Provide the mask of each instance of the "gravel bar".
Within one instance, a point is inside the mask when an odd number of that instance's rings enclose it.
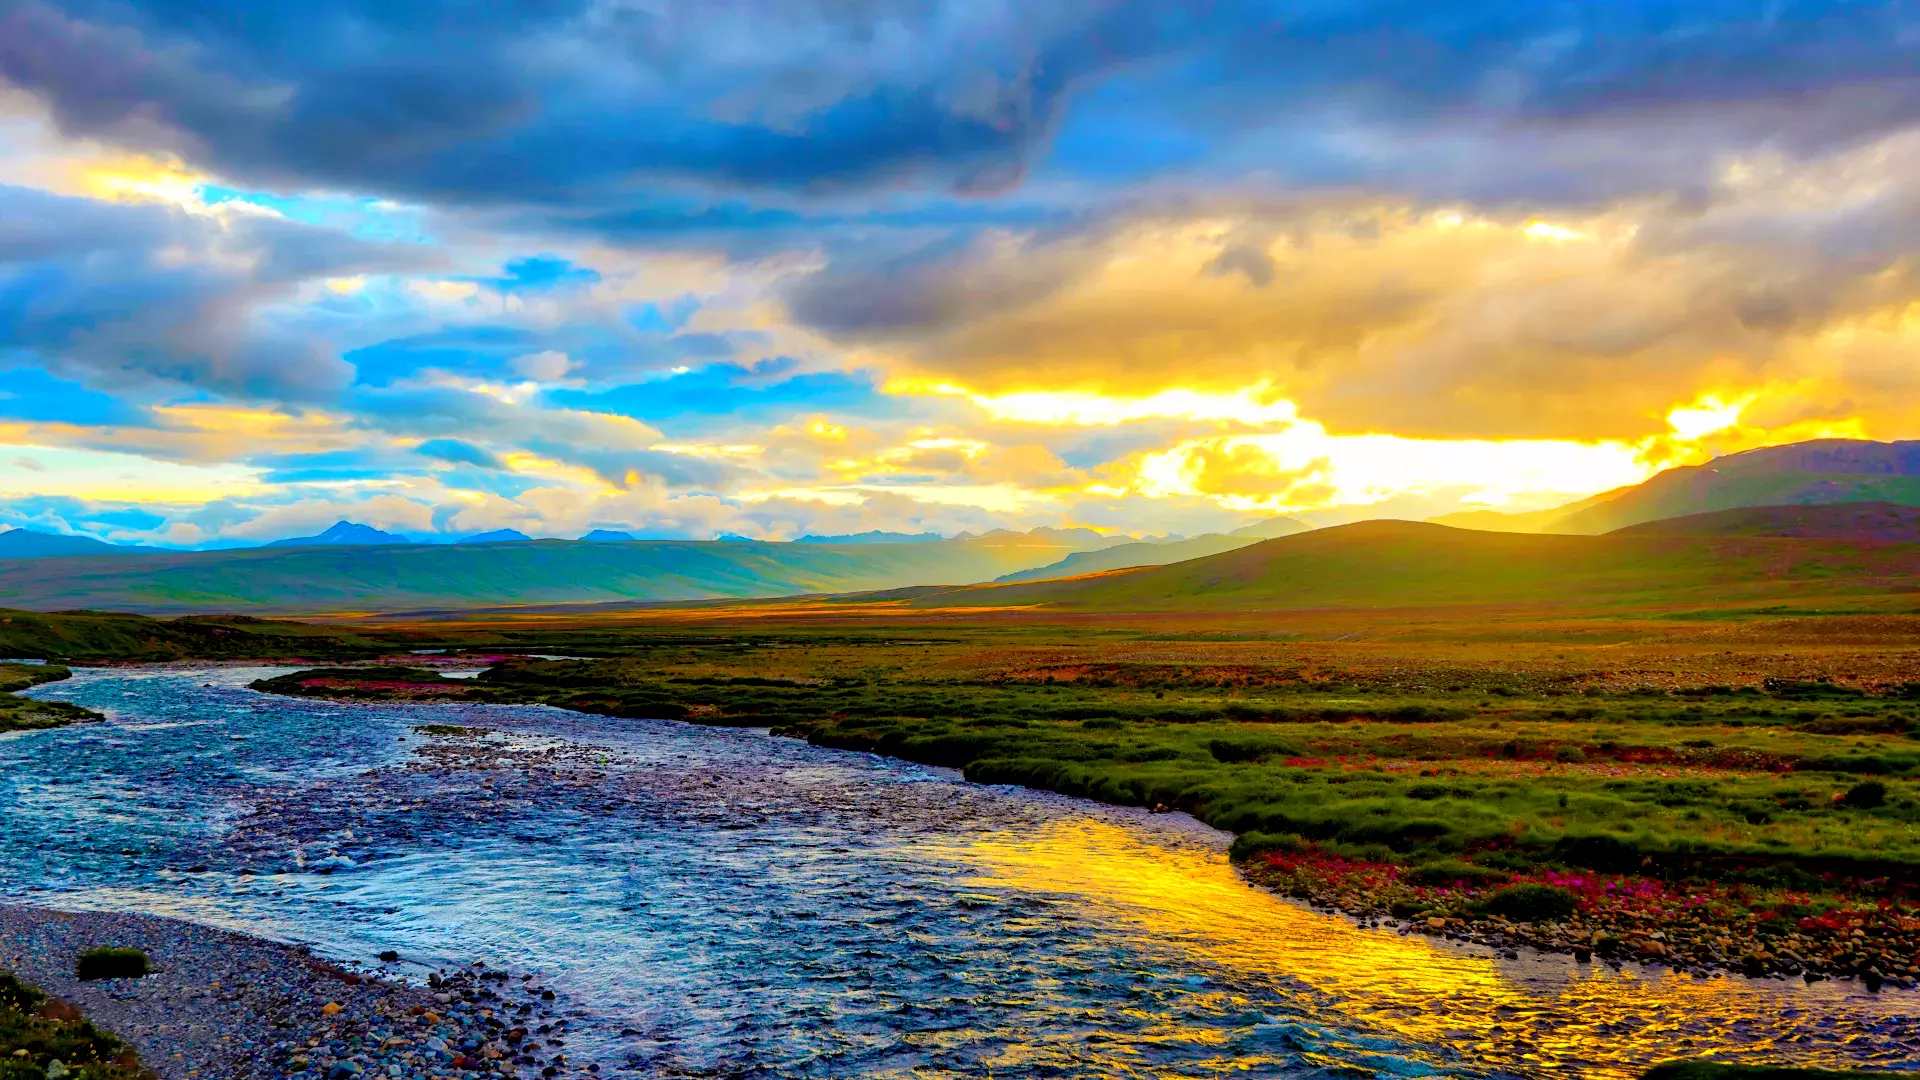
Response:
[[[431,973],[426,987],[354,973],[293,946],[179,920],[126,913],[64,911],[0,904],[0,967],[83,1009],[89,1018],[138,1049],[143,1064],[168,1080],[247,1080],[290,1077],[302,1080],[533,1077],[599,1073],[599,1063],[567,1060],[566,1025],[555,994],[534,975],[515,975],[477,963],[470,968]],[[147,953],[157,971],[142,979],[79,982],[73,974],[76,954],[94,946],[136,947]]]

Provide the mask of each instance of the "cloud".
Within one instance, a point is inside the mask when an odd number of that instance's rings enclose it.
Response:
[[[423,456],[451,463],[471,465],[479,468],[499,470],[505,468],[504,462],[494,453],[482,447],[456,439],[437,439],[424,442],[416,450]]]
[[[566,536],[600,525],[687,536],[1096,523],[1149,531],[1226,527],[1274,509],[1549,501],[1723,450],[1821,434],[1912,435],[1919,427],[1920,84],[1908,5],[1655,0],[1593,5],[1075,1],[1019,7],[980,0],[509,1],[447,15],[419,0],[264,5],[218,16],[201,3],[0,0],[0,181],[0,230],[0,447],[34,447],[19,498],[75,497],[72,526],[187,544],[309,531],[343,515],[436,534],[509,527]],[[161,523],[105,518],[141,504]]]
[[[554,350],[545,350],[520,356],[510,361],[510,366],[518,373],[530,379],[541,382],[555,382],[563,378],[576,366],[565,353]]]
[[[822,192],[914,186],[971,193],[1004,191],[1032,168],[1073,172],[1085,129],[1120,143],[1106,154],[1155,170],[1196,158],[1158,149],[1174,135],[1196,143],[1205,168],[1257,168],[1306,184],[1389,178],[1427,193],[1601,196],[1695,183],[1729,150],[1771,145],[1808,156],[1910,124],[1920,106],[1909,54],[1916,20],[1906,5],[1629,0],[1607,5],[1367,2],[1335,5],[1070,0],[1038,7],[949,0],[662,2],[641,6],[576,0],[495,4],[451,20],[420,2],[255,6],[245,18],[208,19],[198,4],[15,0],[0,27],[0,77],[48,101],[64,130],[179,156],[267,187],[337,187],[453,203],[510,202],[617,209],[623,192],[679,180],[707,190]],[[1057,132],[1070,152],[1045,156]]]
[[[344,387],[353,372],[323,341],[279,326],[269,311],[309,279],[400,268],[423,260],[420,252],[355,240],[330,231],[251,214],[217,218],[158,203],[123,205],[0,186],[0,335],[11,352],[56,377],[123,392],[161,385],[284,400],[312,400]]]
[[[1878,430],[1912,430],[1914,371],[1891,359],[1914,336],[1905,314],[1920,296],[1910,254],[1920,242],[1920,136],[1902,135],[1809,167],[1762,159],[1735,167],[1705,202],[1630,201],[1576,216],[1412,204],[1360,197],[1142,207],[1060,236],[987,236],[959,251],[943,246],[908,264],[828,263],[792,288],[792,313],[889,375],[895,391],[968,395],[999,416],[1202,416],[1214,401],[1218,420],[1257,424],[1262,401],[1277,401],[1337,430],[1445,437],[1632,439],[1665,431],[1668,411],[1705,393],[1851,400]],[[1865,382],[1890,395],[1869,404],[1845,389]]]

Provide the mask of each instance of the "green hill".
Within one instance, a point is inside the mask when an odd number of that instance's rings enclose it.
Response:
[[[1690,515],[1644,523],[1617,530],[1615,536],[1762,536],[1847,539],[1905,543],[1920,542],[1920,508],[1884,502],[1858,502],[1837,504],[1752,507]]]
[[[1858,440],[1820,440],[1729,455],[1705,465],[1668,470],[1614,498],[1562,517],[1544,530],[1557,533],[1598,534],[1650,521],[1721,510],[1749,507],[1873,502],[1920,506],[1920,441],[1883,443]]]
[[[551,540],[509,544],[279,547],[212,552],[125,552],[113,556],[0,560],[0,606],[42,611],[83,608],[166,614],[202,612],[265,613],[372,612],[430,608],[626,601],[670,601],[846,592],[928,584],[964,584],[1050,563],[1086,546],[1056,534],[1035,536],[1015,533],[936,543],[826,545],[791,543],[649,541],[602,543]]]
[[[1061,580],[944,590],[909,601],[914,606],[1021,606],[1104,611],[1210,611],[1479,604],[1553,603],[1586,605],[1709,604],[1783,598],[1802,600],[1814,589],[1828,595],[1876,596],[1920,581],[1920,545],[1764,537],[1574,536],[1487,532],[1405,521],[1369,521],[1273,540],[1190,562]]]
[[[191,659],[365,658],[408,647],[404,634],[385,638],[354,630],[238,616],[191,616],[165,621],[134,614],[94,611],[75,611],[48,614],[0,608],[0,660],[31,658],[70,661],[111,660],[161,661]]]
[[[60,535],[17,528],[0,533],[0,559],[42,558],[92,554],[97,555],[111,555],[137,550],[110,544],[90,537]]]

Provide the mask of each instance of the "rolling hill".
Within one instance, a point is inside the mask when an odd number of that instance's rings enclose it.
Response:
[[[1141,566],[1157,566],[1220,554],[1264,540],[1310,531],[1312,526],[1295,518],[1275,517],[1222,534],[1207,534],[1180,540],[1122,543],[1102,549],[1077,552],[1053,564],[1005,575],[994,580],[999,583],[1045,580]]]
[[[114,555],[134,550],[87,537],[46,533],[25,529],[13,529],[0,534],[0,559],[32,559],[79,555]]]
[[[1881,596],[1920,585],[1920,545],[1845,540],[1736,536],[1579,536],[1487,532],[1405,521],[1369,521],[1272,540],[1190,562],[1047,581],[939,590],[906,601],[912,607],[1024,607],[1092,611],[1205,611],[1489,604],[1694,605],[1824,596]]]
[[[1609,492],[1552,510],[1513,514],[1488,511],[1465,512],[1434,519],[1433,523],[1492,531],[1598,535],[1650,521],[1739,508],[1874,502],[1920,507],[1920,441],[1890,442],[1829,439],[1752,450],[1721,457],[1707,464],[1669,469],[1638,485]]]
[[[1861,502],[1820,505],[1769,506],[1734,509],[1670,518],[1626,527],[1611,534],[1622,536],[1760,536],[1843,539],[1904,543],[1920,542],[1920,508],[1883,502]]]
[[[0,606],[45,611],[84,608],[163,614],[206,612],[307,614],[535,604],[694,600],[839,592],[986,581],[1010,572],[1053,563],[1083,547],[1076,537],[1007,533],[939,543],[854,544],[850,545],[669,541],[593,542],[550,540],[486,544],[425,545],[421,544],[280,546],[208,552],[119,552],[112,555],[0,561]]]
[[[1260,542],[1259,538],[1209,534],[1184,540],[1162,543],[1142,542],[1125,544],[1100,550],[1077,552],[1055,563],[1002,576],[995,581],[1001,583],[1045,580],[1141,566],[1157,566],[1215,555]]]

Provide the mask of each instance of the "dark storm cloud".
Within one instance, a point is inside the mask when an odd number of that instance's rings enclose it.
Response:
[[[1763,143],[1802,153],[1909,124],[1920,111],[1914,4],[1748,0],[1619,0],[1611,3],[1253,2],[1249,0],[1076,0],[1021,6],[966,0],[662,0],[647,4],[572,0],[487,4],[333,1],[241,3],[0,0],[0,76],[48,101],[65,130],[166,150],[256,184],[335,186],[454,202],[536,202],[564,208],[574,219],[622,221],[620,192],[641,181],[686,180],[708,189],[835,191],[877,185],[981,193],[1006,189],[1038,162],[1061,127],[1081,135],[1044,164],[1048,170],[1098,179],[1170,167],[1233,168],[1236,145],[1269,174],[1301,181],[1351,182],[1363,158],[1377,179],[1471,191],[1514,185],[1592,197],[1594,185],[1644,184],[1649,171],[1609,167],[1628,146],[1662,165],[1650,173],[1664,184],[1732,149]],[[724,201],[726,223],[759,228],[784,212]],[[1647,137],[1634,118],[1673,117],[1668,138]],[[1413,145],[1393,139],[1418,128],[1435,137]],[[697,208],[667,224],[703,221]]]

